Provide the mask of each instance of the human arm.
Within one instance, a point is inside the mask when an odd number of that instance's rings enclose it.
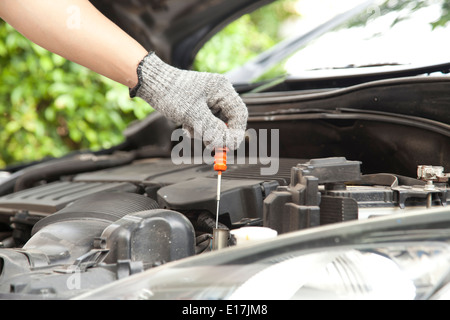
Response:
[[[138,81],[136,71],[138,65],[147,52],[142,46],[102,14],[88,0],[0,0],[0,17],[33,42],[48,50],[129,87],[134,87]]]
[[[133,89],[132,96],[139,96],[167,117],[182,125],[191,134],[196,131],[201,133],[206,146],[219,147],[225,143],[230,149],[235,149],[243,139],[247,118],[247,108],[229,82],[221,75],[182,70],[169,66],[153,54],[147,55],[147,51],[137,42],[102,14],[87,0],[0,0],[0,16],[30,40],[51,51]]]

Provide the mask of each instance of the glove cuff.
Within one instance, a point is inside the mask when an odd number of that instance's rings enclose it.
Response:
[[[139,90],[142,85],[143,80],[142,71],[145,60],[152,55],[155,54],[154,51],[150,51],[141,61],[138,66],[137,69],[138,82],[136,86],[134,87],[129,89],[129,92],[130,98],[135,98],[137,95],[138,90]]]

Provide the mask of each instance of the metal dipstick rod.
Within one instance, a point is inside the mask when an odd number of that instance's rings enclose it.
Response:
[[[213,250],[217,250],[226,247],[228,243],[229,231],[228,229],[219,228],[220,201],[221,191],[221,182],[222,172],[226,171],[227,167],[227,148],[216,148],[215,153],[214,170],[218,172],[217,185],[217,193],[216,200],[217,198],[216,211],[216,226],[213,232]]]
[[[220,205],[220,200],[221,186],[221,182],[222,172],[220,171],[218,171],[217,186],[217,193],[216,200],[217,198],[216,213],[216,229],[218,229]]]

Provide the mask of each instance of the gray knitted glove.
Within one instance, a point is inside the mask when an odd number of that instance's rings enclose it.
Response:
[[[247,108],[231,84],[223,75],[201,72],[182,70],[173,67],[163,62],[153,53],[149,53],[141,62],[138,68],[139,84],[134,88],[130,90],[130,97],[138,96],[150,104],[153,108],[178,124],[182,124],[184,129],[192,136],[195,132],[201,134],[204,143],[209,149],[225,146],[233,150],[237,148],[244,138],[248,114]]]

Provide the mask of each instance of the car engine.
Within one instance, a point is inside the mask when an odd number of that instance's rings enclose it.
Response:
[[[245,96],[249,108],[248,133],[241,157],[234,153],[227,155],[239,161],[230,162],[222,177],[220,209],[217,215],[217,176],[212,164],[205,161],[178,161],[173,156],[173,150],[179,150],[189,160],[199,146],[191,142],[188,148],[178,148],[180,141],[171,137],[178,127],[156,112],[126,129],[124,142],[107,150],[77,152],[58,159],[44,159],[36,163],[9,168],[0,174],[0,299],[69,299],[114,282],[172,262],[204,254],[214,249],[214,229],[228,230],[228,237],[223,238],[226,247],[239,245],[235,234],[245,227],[263,227],[275,230],[279,236],[299,231],[391,214],[445,206],[450,196],[448,190],[449,140],[447,99],[435,99],[449,90],[448,79],[431,77],[376,82],[341,90],[312,94],[278,92]],[[270,150],[262,152],[262,146],[270,146]],[[256,145],[256,156],[251,152]]]
[[[4,298],[67,299],[101,286],[163,264],[210,251],[216,211],[216,176],[210,164],[187,164],[175,165],[170,158],[159,157],[134,160],[125,151],[108,155],[83,154],[64,160],[65,175],[59,169],[59,162],[49,161],[14,177],[14,192],[0,196],[0,296]],[[339,157],[312,159],[280,158],[278,174],[271,176],[262,176],[260,164],[234,164],[224,173],[222,183],[222,197],[219,215],[220,226],[230,230],[248,226],[262,226],[271,228],[281,234],[318,226],[425,207],[446,205],[449,196],[446,186],[447,176],[440,167],[420,166],[418,179],[390,174],[361,174],[361,162]],[[234,238],[230,236],[228,246],[234,246]],[[68,174],[78,166],[80,173]],[[9,185],[7,180],[0,185]]]

